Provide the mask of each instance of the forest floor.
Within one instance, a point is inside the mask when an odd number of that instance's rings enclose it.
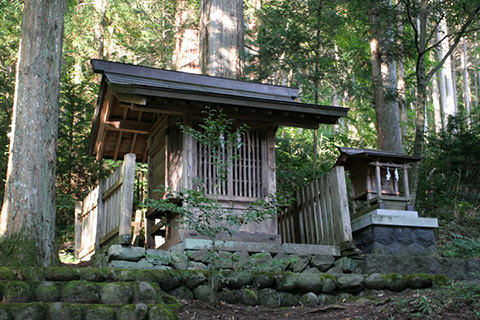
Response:
[[[195,320],[218,319],[238,320],[242,319],[249,320],[297,319],[308,320],[312,319],[359,320],[393,319],[397,320],[402,319],[480,319],[480,288],[479,284],[457,283],[445,287],[423,290],[406,290],[397,294],[386,292],[372,302],[362,298],[362,302],[350,303],[343,303],[313,307],[306,307],[270,308],[255,306],[235,305],[224,303],[210,303],[197,300],[181,300],[184,306],[179,313],[179,320]]]

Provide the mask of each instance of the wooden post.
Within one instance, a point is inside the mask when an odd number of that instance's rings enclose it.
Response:
[[[82,227],[80,219],[82,214],[83,206],[83,202],[81,201],[77,201],[75,205],[75,244],[74,249],[75,257],[79,259],[80,248],[81,250],[82,232]]]
[[[133,152],[125,155],[122,170],[123,178],[123,182],[121,188],[121,200],[120,219],[119,232],[120,244],[125,245],[130,245],[131,239],[131,225],[133,205],[134,184],[135,178],[135,160],[136,156]]]
[[[93,224],[96,225],[94,232],[95,242],[95,250],[99,250],[100,248],[101,241],[100,241],[102,234],[101,229],[102,231],[102,225],[106,221],[105,216],[104,204],[103,195],[105,181],[100,177],[98,185],[98,190],[97,203],[96,214],[94,217],[95,221],[93,221]]]
[[[380,165],[377,160],[377,162],[375,162],[376,184],[376,194],[378,203],[380,202],[382,191],[381,180],[381,176]]]
[[[338,206],[339,212],[337,213],[337,217],[340,223],[341,229],[336,232],[340,232],[341,236],[342,243],[349,242],[353,240],[351,225],[348,203],[348,200],[344,167],[342,166],[337,166],[333,168],[335,176],[338,194],[337,196],[338,202]]]

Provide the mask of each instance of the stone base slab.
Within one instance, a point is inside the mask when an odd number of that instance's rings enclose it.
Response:
[[[372,225],[407,227],[430,228],[438,228],[438,220],[435,218],[428,218],[418,217],[418,213],[414,211],[390,210],[384,209],[377,209],[353,220],[352,223],[352,231],[355,232]]]
[[[338,256],[342,255],[338,246],[306,244],[286,243],[281,244],[279,243],[243,242],[239,241],[217,241],[216,246],[217,250],[226,251],[234,251],[261,252],[278,253],[282,252],[287,254],[306,255],[317,254],[315,255]],[[201,239],[184,239],[182,242],[174,246],[170,249],[171,251],[200,250],[210,248],[212,244],[211,240]]]

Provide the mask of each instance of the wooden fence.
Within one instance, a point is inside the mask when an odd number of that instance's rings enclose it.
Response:
[[[122,166],[115,171],[105,180],[101,180],[98,186],[87,195],[83,201],[77,202],[75,212],[75,253],[77,258],[81,259],[91,255],[104,244],[118,234],[122,243],[130,242],[131,238],[131,228],[135,174],[135,154],[126,154]]]
[[[352,235],[347,193],[344,169],[342,166],[336,166],[329,172],[321,176],[316,180],[297,191],[297,203],[281,211],[278,216],[278,222],[279,232],[283,242],[312,244],[333,245],[341,245],[352,242]]]

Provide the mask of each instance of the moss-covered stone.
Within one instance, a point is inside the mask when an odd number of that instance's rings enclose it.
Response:
[[[339,275],[336,279],[336,284],[337,286],[340,290],[353,293],[358,292],[362,290],[364,286],[363,281],[364,280],[364,276],[359,274],[346,274],[342,275]]]
[[[171,291],[170,294],[177,297],[185,299],[193,299],[193,293],[189,288],[185,287],[180,287]]]
[[[249,305],[253,306],[258,304],[258,295],[256,291],[252,289],[244,288],[237,291],[237,298],[240,303],[245,305]]]
[[[135,303],[156,304],[158,300],[158,291],[160,291],[156,283],[151,283],[143,281],[138,281],[133,287],[133,298]]]
[[[280,306],[285,307],[287,307],[299,305],[299,297],[296,295],[290,293],[284,292],[279,292],[279,294]]]
[[[60,298],[61,294],[60,289],[54,282],[48,281],[43,281],[35,288],[34,292],[36,301],[45,302],[55,302],[60,301]]]
[[[377,273],[372,273],[365,278],[364,282],[367,287],[373,289],[377,290],[381,290],[385,289],[386,285],[386,282],[384,278],[381,274]]]
[[[300,303],[305,306],[310,307],[311,307],[315,306],[319,304],[319,300],[316,294],[312,292],[308,292],[300,297]]]
[[[332,304],[336,303],[336,297],[332,295],[328,294],[321,294],[317,295],[319,303],[320,304],[325,305]]]
[[[434,287],[444,286],[450,283],[450,281],[448,277],[442,274],[437,274],[439,275],[434,275],[432,276],[433,284]]]
[[[157,277],[156,278],[156,282],[161,286],[162,290],[169,291],[181,286],[181,285],[183,278],[183,273],[185,272],[174,270],[160,270],[158,271],[153,271],[156,273]]]
[[[3,301],[7,303],[23,303],[27,302],[32,301],[33,295],[32,289],[31,287],[31,283],[16,281],[11,281],[6,283],[3,296]]]
[[[23,303],[21,304],[16,304],[10,305],[10,312],[14,320],[44,320],[46,313],[46,305],[39,303]]]
[[[17,270],[17,279],[23,281],[44,281],[45,279],[45,273],[44,275],[45,270],[43,268],[35,267],[25,267]]]
[[[85,320],[115,320],[115,313],[113,309],[113,308],[107,306],[101,305],[90,305],[87,307],[86,316]]]
[[[120,308],[117,312],[117,319],[120,320],[147,320],[148,314],[148,306],[145,304],[138,303],[140,304],[135,304],[125,305]]]
[[[219,300],[224,301],[231,304],[235,304],[238,303],[236,292],[227,288],[223,288],[218,294],[218,296]]]
[[[261,288],[271,288],[275,287],[275,280],[274,273],[270,272],[254,272],[252,275],[252,284],[254,287]]]
[[[272,308],[276,308],[280,306],[280,298],[279,293],[275,290],[270,288],[260,289],[258,294],[259,298],[259,303],[260,305]]]
[[[99,288],[97,284],[89,282],[82,280],[68,282],[64,287],[62,293],[63,301],[67,302],[76,303],[98,303],[100,299],[99,290]]]
[[[331,275],[323,275],[322,278],[323,278],[322,291],[324,293],[333,293],[337,288],[335,280],[335,277]]]
[[[205,301],[212,302],[212,303],[217,301],[217,295],[215,291],[208,285],[200,285],[193,290],[194,295],[196,299]]]
[[[155,305],[150,308],[148,320],[175,320],[178,318],[176,313],[166,309],[163,305]]]
[[[4,311],[0,306],[0,320],[9,320],[9,318],[10,318],[8,313],[6,309]]]
[[[355,300],[353,295],[349,293],[343,292],[344,293],[340,293],[336,298],[337,302],[341,303],[352,302]]]
[[[317,293],[321,292],[323,280],[320,274],[312,273],[302,273],[297,276],[297,287],[300,292],[305,292],[303,293],[312,292]]]
[[[164,305],[164,307],[175,312],[176,313],[182,306],[182,305],[179,300],[175,297],[164,292],[163,292],[159,294],[160,298],[159,298],[161,303],[162,302]]]
[[[14,271],[11,269],[7,267],[0,267],[0,280],[16,280],[16,276]]]
[[[278,274],[275,276],[276,284],[276,289],[282,291],[293,291],[297,289],[297,280],[298,274],[294,274],[289,272],[286,272]]]
[[[207,277],[206,273],[202,272],[194,271],[188,271],[183,274],[183,282],[186,287],[190,289],[192,289],[197,286],[203,284],[207,281]]]
[[[111,270],[107,268],[83,268],[79,269],[80,273],[80,279],[83,280],[95,282],[103,282],[108,280],[112,280],[113,276]]]
[[[101,302],[105,304],[126,304],[131,303],[133,295],[132,291],[132,287],[130,283],[122,283],[117,282],[113,283],[106,283],[101,286]]]
[[[406,277],[402,275],[398,274],[383,274],[382,277],[385,281],[385,288],[391,291],[398,292],[399,292],[407,288],[408,282]]]
[[[45,278],[46,280],[55,281],[68,281],[79,280],[80,278],[80,269],[78,268],[62,267],[50,267],[45,269]]]
[[[111,273],[112,280],[115,281],[136,281],[137,277],[136,272],[135,270],[117,269],[113,269]]]
[[[431,287],[433,283],[433,279],[432,275],[426,274],[410,274],[412,275],[407,275],[405,276],[407,280],[407,285],[409,288],[416,289],[429,288]]]
[[[49,305],[47,312],[47,320],[58,320],[62,319],[77,320],[82,320],[82,310],[79,305],[64,303],[60,302],[56,302]]]
[[[239,289],[246,286],[250,285],[252,281],[252,275],[250,272],[246,271],[231,271],[233,272],[226,273],[223,279],[223,281],[227,287],[234,289]]]

